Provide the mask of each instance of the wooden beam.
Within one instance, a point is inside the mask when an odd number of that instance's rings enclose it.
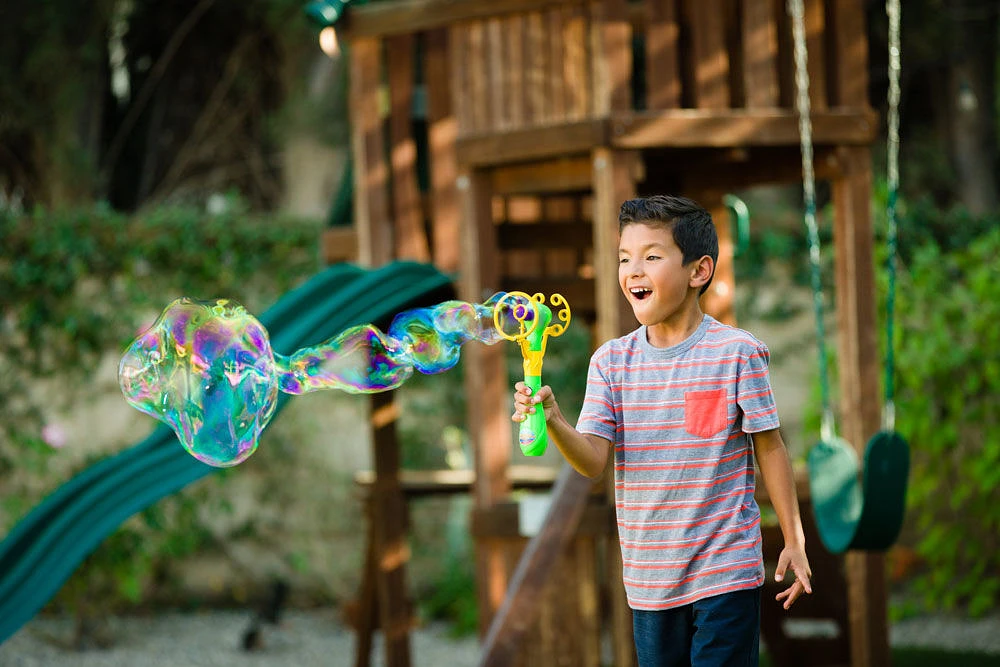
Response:
[[[543,249],[562,248],[583,249],[592,248],[593,236],[592,225],[588,222],[557,222],[553,223],[542,222],[529,224],[503,223],[497,227],[500,249]]]
[[[591,480],[579,474],[565,463],[552,491],[552,501],[540,532],[532,538],[524,552],[511,579],[506,595],[489,628],[483,643],[479,667],[506,667],[514,664],[521,647],[521,640],[535,621],[542,605],[541,594],[558,558],[567,549],[584,513],[592,484]]]
[[[384,153],[385,141],[378,101],[380,82],[380,40],[362,37],[352,41],[350,62],[350,109],[352,121],[352,150],[354,162],[355,196],[355,226],[358,237],[358,262],[367,266],[378,266],[392,260],[392,228],[389,214],[388,169]]]
[[[366,37],[418,32],[457,23],[516,13],[525,13],[563,5],[580,4],[581,0],[399,0],[389,3],[375,3],[352,6],[343,18],[343,25],[351,36]]]
[[[683,159],[686,169],[682,175],[685,189],[701,190],[714,188],[729,191],[769,184],[797,182],[802,179],[801,156],[799,147],[756,147],[747,150],[744,158],[732,160],[693,157]],[[827,146],[815,147],[814,162],[816,179],[829,180],[839,177],[841,171],[835,148]]]
[[[464,136],[459,139],[456,146],[459,163],[469,167],[482,167],[586,153],[595,147],[606,143],[607,135],[606,122],[599,120],[588,120],[555,126],[517,130],[505,133]]]
[[[621,148],[682,147],[735,147],[759,145],[799,145],[798,115],[792,111],[698,110],[674,110],[676,111],[627,113],[614,116],[611,122],[611,144]],[[873,141],[876,130],[875,116],[871,111],[852,110],[848,111],[830,111],[812,116],[813,139],[815,144],[869,145]]]
[[[502,195],[525,194],[539,194],[563,192],[576,192],[589,191],[591,187],[592,170],[589,156],[561,158],[549,161],[503,166],[491,170],[492,186],[495,194]]]
[[[840,433],[856,448],[862,461],[866,442],[881,427],[880,402],[874,399],[880,392],[874,267],[873,234],[871,216],[872,185],[871,158],[868,148],[843,148],[840,153],[844,176],[833,183],[836,300],[838,325],[838,359],[840,394]],[[884,555],[876,552],[849,552],[846,556],[852,667],[872,667],[890,664],[887,612],[887,595]]]

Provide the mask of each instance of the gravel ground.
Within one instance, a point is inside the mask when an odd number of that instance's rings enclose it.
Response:
[[[249,624],[250,614],[237,612],[218,612],[191,614],[166,614],[143,618],[119,618],[112,621],[110,629],[115,641],[113,648],[77,652],[61,647],[72,634],[72,622],[61,619],[35,619],[0,647],[0,667],[272,667],[347,667],[353,665],[355,642],[352,631],[335,619],[332,612],[290,612],[283,615],[280,627],[266,626],[263,633],[264,647],[256,652],[246,652],[241,647],[242,637]],[[429,625],[412,634],[411,649],[414,664],[438,667],[462,667],[475,665],[479,653],[476,639],[453,640],[449,637],[445,625]],[[382,665],[382,648],[377,634],[371,664]]]
[[[352,633],[337,620],[332,612],[288,612],[280,627],[264,629],[264,649],[249,654],[240,648],[241,639],[248,626],[249,614],[237,612],[211,612],[194,614],[169,614],[140,618],[118,618],[111,621],[109,629],[115,640],[114,647],[80,652],[68,650],[65,645],[72,633],[72,623],[66,619],[43,618],[34,620],[0,647],[0,667],[313,667],[352,666],[355,644]],[[894,646],[936,647],[996,654],[1000,666],[1000,614],[974,620],[946,616],[916,617],[894,624],[889,639]],[[475,665],[479,654],[477,640],[470,638],[457,640],[449,637],[445,625],[428,625],[414,632],[411,645],[414,666],[463,667]],[[376,639],[372,665],[383,664],[381,647]]]

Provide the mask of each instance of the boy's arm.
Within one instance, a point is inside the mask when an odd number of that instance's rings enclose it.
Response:
[[[582,475],[592,478],[599,477],[605,468],[611,443],[607,440],[594,435],[580,433],[564,417],[549,386],[542,386],[535,396],[531,396],[531,389],[522,382],[518,382],[515,387],[513,422],[523,421],[528,413],[533,413],[540,406],[544,411],[549,436],[569,463]]]
[[[803,592],[812,593],[810,582],[811,572],[805,553],[805,543],[791,462],[779,431],[774,429],[752,434],[755,454],[769,497],[778,517],[785,544],[775,574],[775,581],[781,581],[788,567],[792,567],[796,580],[790,588],[778,594],[777,599],[784,602],[784,607],[788,609]]]

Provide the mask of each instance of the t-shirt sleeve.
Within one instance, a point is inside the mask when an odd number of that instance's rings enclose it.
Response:
[[[737,402],[743,413],[743,432],[754,433],[778,428],[780,424],[776,405],[769,378],[769,351],[764,343],[758,342],[755,346],[750,348],[741,359],[737,379]]]
[[[594,435],[615,442],[616,423],[613,396],[606,366],[609,352],[606,348],[601,348],[591,357],[588,374],[586,393],[577,424],[577,430],[582,433]]]

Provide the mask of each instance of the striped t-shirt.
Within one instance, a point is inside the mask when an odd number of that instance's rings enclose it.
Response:
[[[705,316],[698,329],[681,344],[659,349],[648,343],[645,327],[602,345],[591,358],[586,396],[577,427],[580,432],[606,438],[614,445],[615,497],[626,592],[632,609],[652,610],[675,607],[718,594],[763,585],[764,573],[761,549],[760,512],[754,498],[755,485],[752,446],[747,434],[778,428],[779,422],[768,374],[769,353],[765,345],[750,334]]]

